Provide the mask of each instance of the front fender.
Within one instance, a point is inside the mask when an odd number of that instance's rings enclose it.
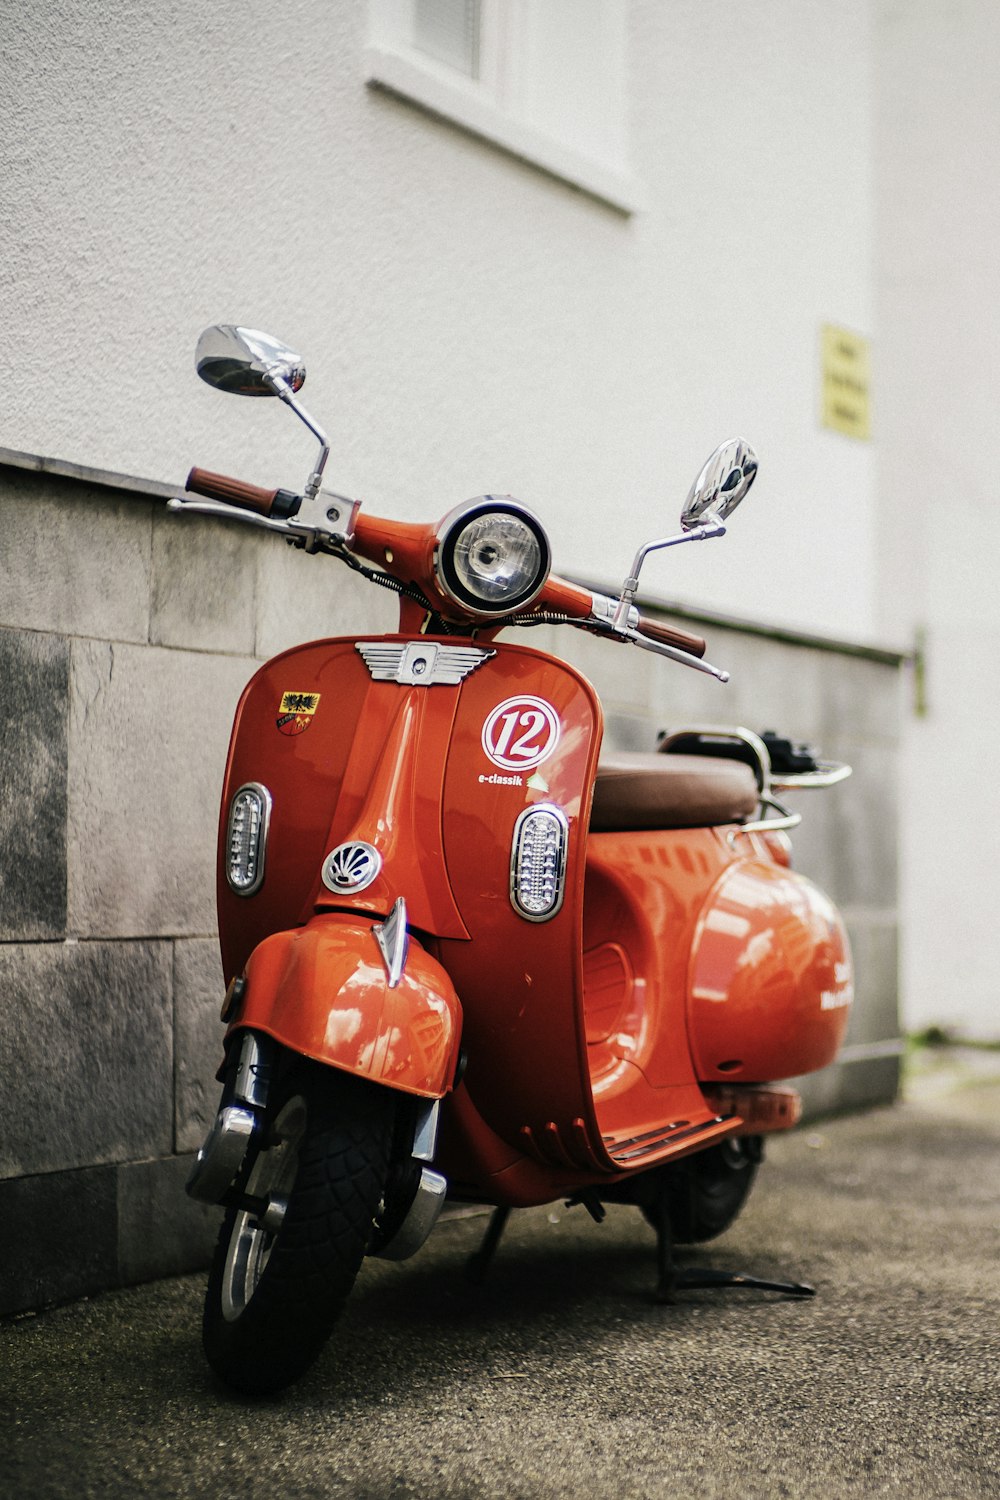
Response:
[[[411,937],[403,976],[392,989],[370,921],[359,921],[355,914],[331,913],[315,916],[305,927],[273,933],[254,949],[245,969],[246,989],[229,1031],[248,1028],[263,1032],[297,1053],[404,1092],[430,1098],[443,1097],[454,1081],[461,1035],[462,1007],[445,969]]]

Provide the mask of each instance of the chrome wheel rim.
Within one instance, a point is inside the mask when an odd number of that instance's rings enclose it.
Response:
[[[742,1171],[751,1164],[751,1159],[742,1137],[730,1137],[722,1142],[720,1148],[720,1158],[730,1170]]]
[[[256,1291],[277,1239],[278,1229],[265,1227],[256,1210],[242,1209],[237,1212],[229,1240],[222,1282],[221,1308],[224,1319],[233,1323],[243,1314]],[[243,1190],[250,1196],[267,1201],[277,1209],[292,1190],[298,1166],[299,1148],[306,1126],[306,1104],[302,1096],[295,1096],[283,1106],[272,1127],[267,1144],[258,1154]]]

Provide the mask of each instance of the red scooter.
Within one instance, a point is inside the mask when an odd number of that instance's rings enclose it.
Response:
[[[366,1253],[403,1260],[420,1248],[448,1196],[496,1206],[476,1269],[483,1272],[510,1208],[567,1199],[601,1217],[607,1200],[637,1204],[657,1231],[661,1296],[686,1283],[808,1287],[676,1270],[671,1246],[717,1235],[742,1208],[761,1156],[761,1136],[796,1123],[797,1094],[768,1084],[826,1066],[837,1054],[852,997],[852,966],[843,925],[828,898],[790,868],[786,830],[796,822],[774,798],[785,787],[829,784],[850,773],[774,736],[698,727],[667,735],[650,754],[601,754],[602,710],[591,683],[561,660],[497,637],[510,627],[566,623],[726,679],[703,659],[703,640],[643,617],[632,603],[648,551],[719,536],[757,473],[752,448],[734,439],[710,457],[684,504],[680,532],[641,549],[619,596],[598,596],[551,573],[549,541],[534,514],[509,496],[480,496],[430,526],[382,520],[320,487],[329,444],[296,398],[306,372],[293,351],[255,330],[216,325],[198,342],[197,372],[218,390],[280,397],[320,440],[320,457],[303,491],[269,490],[196,469],[172,508],[239,518],[341,562],[399,597],[397,634],[316,641],[278,655],[251,678],[237,709],[223,791],[218,862],[218,911],[226,989],[222,1104],[187,1184],[189,1193],[226,1209],[207,1291],[203,1336],[210,1365],[234,1388],[273,1392],[296,1378],[323,1348]]]

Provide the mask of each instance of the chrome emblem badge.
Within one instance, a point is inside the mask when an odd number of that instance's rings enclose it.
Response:
[[[451,645],[420,640],[408,642],[357,642],[356,646],[375,681],[392,681],[405,685],[457,685],[468,675],[496,654],[495,650]]]
[[[382,858],[377,849],[368,842],[347,842],[332,850],[323,863],[321,875],[324,885],[334,893],[357,892],[366,888],[377,878],[382,866]]]

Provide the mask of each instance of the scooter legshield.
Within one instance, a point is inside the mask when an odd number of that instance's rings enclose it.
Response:
[[[462,1006],[444,968],[411,937],[401,980],[392,988],[371,923],[350,912],[317,915],[303,927],[271,934],[255,948],[245,968],[246,989],[230,1030],[249,1028],[263,1032],[297,1053],[406,1093],[431,1098],[443,1097],[455,1078],[461,1033]]]

